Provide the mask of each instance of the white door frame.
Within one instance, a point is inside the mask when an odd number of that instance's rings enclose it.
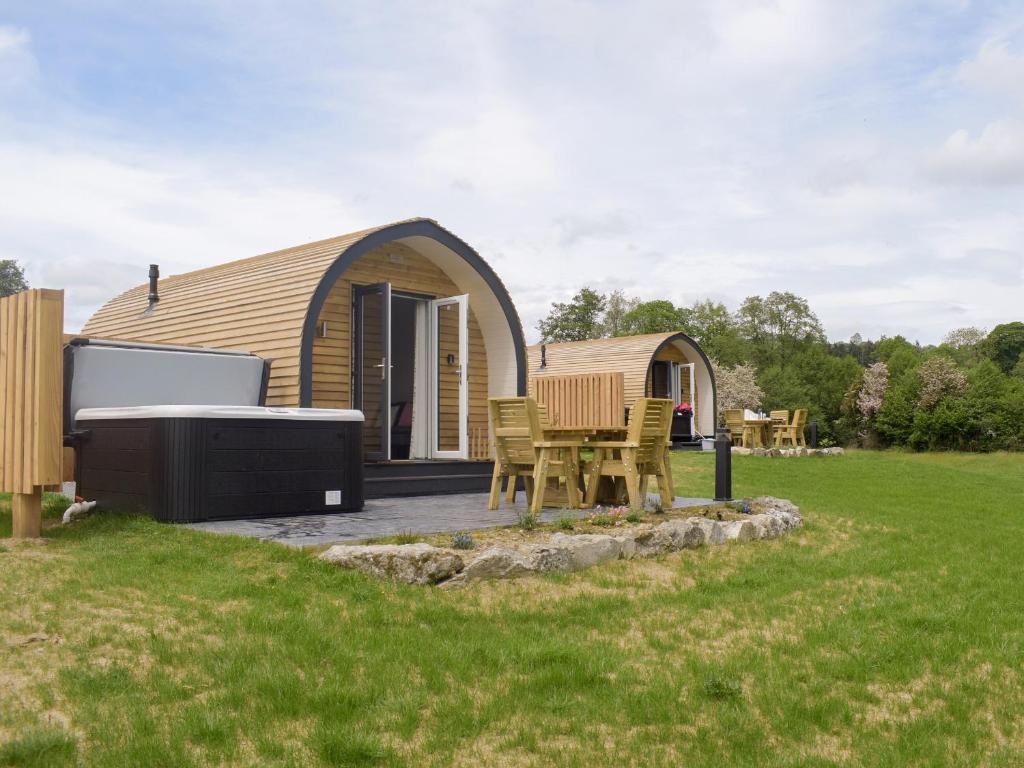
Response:
[[[674,404],[680,404],[682,401],[682,384],[681,375],[684,368],[688,370],[689,382],[689,404],[691,407],[691,424],[690,435],[694,434],[695,418],[695,398],[696,400],[694,365],[693,363],[681,363],[671,362],[670,389],[670,395]]]
[[[454,459],[468,459],[468,352],[468,326],[469,298],[468,294],[464,294],[430,301],[430,311],[431,329],[430,335],[431,385],[430,389],[431,417],[431,458]],[[438,450],[438,442],[440,433],[438,408],[439,394],[438,388],[439,374],[439,322],[438,313],[443,306],[458,305],[459,314],[459,336],[457,365],[459,377],[459,450]]]

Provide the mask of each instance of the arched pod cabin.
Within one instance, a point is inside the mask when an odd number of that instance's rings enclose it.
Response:
[[[710,361],[695,340],[680,332],[664,333],[594,339],[584,341],[532,345],[528,349],[530,377],[567,376],[583,374],[621,372],[623,376],[623,403],[627,407],[639,397],[659,397],[672,399],[676,403],[690,403],[694,408],[693,427],[695,435],[714,437],[717,407],[714,376]]]
[[[487,487],[473,478],[488,475],[487,456],[487,397],[526,393],[526,350],[520,321],[503,283],[474,249],[432,220],[413,219],[166,278],[157,283],[158,302],[149,301],[147,284],[131,289],[100,308],[84,326],[82,335],[135,341],[239,349],[272,359],[267,405],[360,409],[365,413],[364,452],[369,463],[431,462],[433,468],[419,472],[406,468],[380,477],[431,477],[435,485],[384,483],[376,494]],[[443,479],[443,462],[462,465],[448,470],[459,482]],[[367,469],[367,495],[375,495],[375,474]]]

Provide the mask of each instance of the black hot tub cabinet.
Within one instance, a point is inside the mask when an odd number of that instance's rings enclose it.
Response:
[[[146,511],[159,522],[185,522],[359,510],[363,506],[362,415],[360,411],[242,406],[159,405],[116,408],[85,408],[75,414],[76,426],[82,433],[76,468],[79,495],[99,502],[99,508]]]

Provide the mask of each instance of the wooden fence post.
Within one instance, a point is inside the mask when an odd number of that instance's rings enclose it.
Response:
[[[0,299],[0,490],[12,493],[12,533],[15,538],[39,537],[41,531],[42,486],[60,484],[62,471],[63,344],[63,291],[35,289]]]

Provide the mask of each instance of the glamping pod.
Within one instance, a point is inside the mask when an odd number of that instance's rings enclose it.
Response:
[[[682,332],[594,339],[577,342],[539,344],[528,347],[530,378],[622,372],[622,401],[627,409],[636,399],[643,397],[670,398],[675,404],[688,403],[693,407],[692,434],[694,443],[699,436],[714,437],[717,407],[714,376],[710,361],[697,343]]]
[[[267,406],[357,409],[364,413],[363,441],[367,496],[486,490],[490,480],[487,397],[525,393],[527,372],[525,343],[519,318],[507,291],[495,273],[469,245],[430,219],[412,219],[158,280],[131,289],[102,306],[85,324],[82,335],[99,338],[241,350],[272,360],[266,395]]]

